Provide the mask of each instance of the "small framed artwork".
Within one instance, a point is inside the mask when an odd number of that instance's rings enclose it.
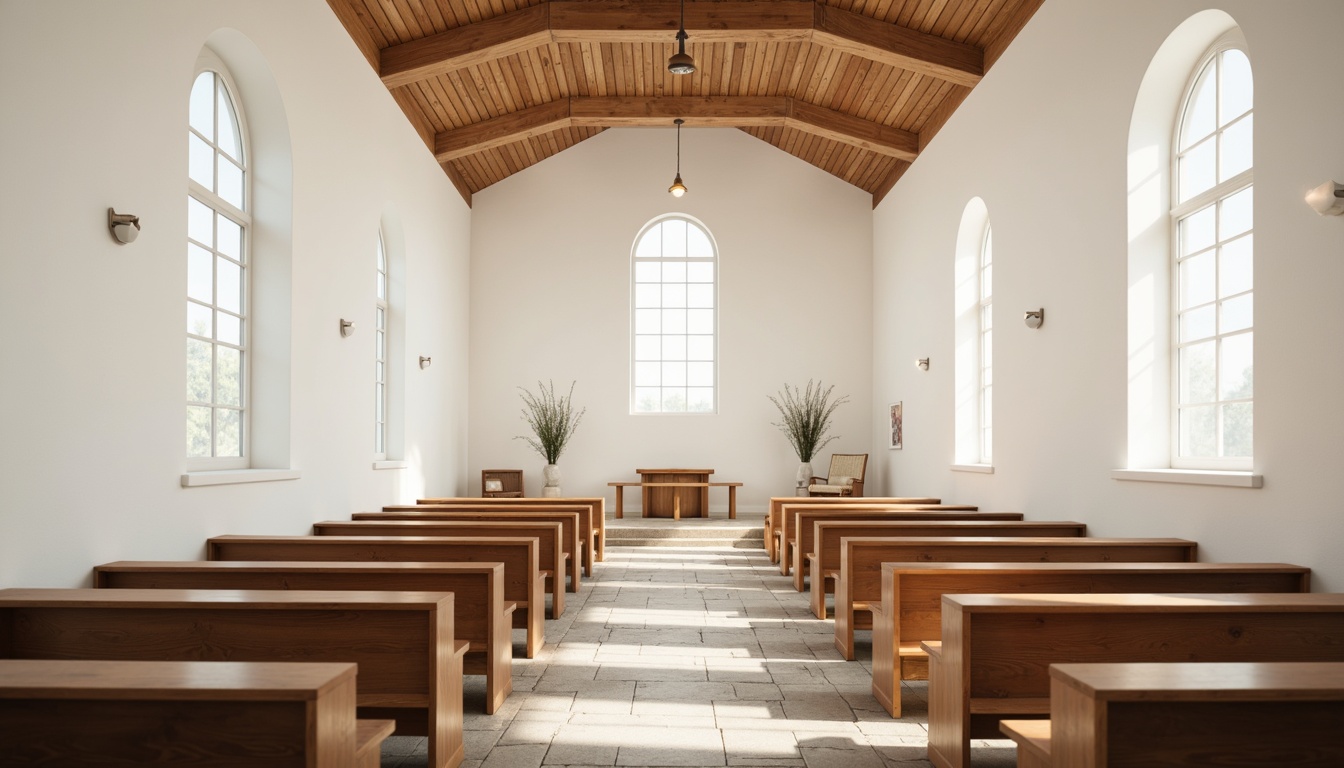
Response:
[[[902,402],[897,402],[890,405],[890,449],[902,449],[903,445],[903,421]]]

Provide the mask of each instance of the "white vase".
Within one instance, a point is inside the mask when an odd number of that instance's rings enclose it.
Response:
[[[543,469],[544,486],[542,490],[543,497],[548,498],[559,498],[562,494],[559,486],[561,478],[561,473],[557,465],[553,464],[546,464]]]
[[[812,473],[812,468],[810,462],[805,461],[800,463],[797,473],[796,480],[796,496],[807,496],[807,488],[811,481]]]

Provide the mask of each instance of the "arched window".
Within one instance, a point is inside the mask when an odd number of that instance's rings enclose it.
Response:
[[[381,227],[377,238],[376,261],[376,286],[374,336],[375,352],[374,450],[377,461],[387,457],[388,418],[388,371],[389,345],[388,340],[389,296],[388,261]]]
[[[1252,455],[1253,335],[1253,202],[1252,172],[1253,88],[1250,62],[1236,37],[1224,36],[1208,51],[1194,71],[1175,129],[1172,175],[1172,272],[1173,468],[1250,468]]]
[[[634,244],[632,276],[631,413],[716,412],[717,247],[704,225],[684,215],[674,214],[653,220],[640,232]]]
[[[976,196],[966,204],[958,231],[954,264],[954,332],[956,347],[954,362],[955,401],[955,468],[987,472],[992,464],[993,357],[993,239],[988,210],[983,200]]]
[[[250,212],[247,137],[228,74],[222,63],[215,58],[197,73],[189,98],[187,232],[187,457],[206,461],[202,466],[229,468],[245,466],[248,449],[249,350]]]

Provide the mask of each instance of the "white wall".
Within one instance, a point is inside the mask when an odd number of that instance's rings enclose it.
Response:
[[[1215,6],[1192,0],[1139,0],[1121,4],[1050,0],[876,212],[874,222],[874,408],[899,398],[905,402],[905,449],[888,453],[877,473],[882,491],[935,495],[992,509],[1019,509],[1035,519],[1078,519],[1095,535],[1176,536],[1198,540],[1204,561],[1288,561],[1313,567],[1317,590],[1344,590],[1344,563],[1336,549],[1344,537],[1344,477],[1337,468],[1344,413],[1334,405],[1344,368],[1339,340],[1344,314],[1337,290],[1344,281],[1344,219],[1319,217],[1302,202],[1305,192],[1328,179],[1344,180],[1344,100],[1338,79],[1338,53],[1344,40],[1344,5],[1330,0],[1279,3],[1227,0]],[[1264,475],[1264,488],[1256,490],[1116,481],[1109,474],[1126,462],[1126,145],[1134,99],[1150,60],[1167,35],[1189,16],[1212,6],[1230,13],[1246,35],[1255,76],[1256,362],[1255,470]],[[952,473],[952,270],[957,223],[967,200],[979,194],[987,202],[995,239],[995,474]],[[1048,314],[1040,331],[1025,328],[1021,312],[1043,306]],[[911,361],[928,355],[931,371],[919,372]],[[881,430],[873,436],[875,453],[885,444]]]
[[[0,2],[0,230],[6,233],[0,245],[0,430],[0,586],[80,586],[94,564],[120,559],[193,559],[202,556],[205,537],[226,533],[306,534],[309,523],[459,485],[465,469],[467,273],[471,214],[322,0],[103,1]],[[184,345],[186,111],[194,64],[206,38],[227,27],[242,33],[261,54],[283,102],[293,153],[291,463],[303,476],[297,481],[184,489]],[[372,310],[375,234],[385,210],[399,220],[406,247],[407,296],[405,389],[406,405],[405,470],[372,470]],[[121,247],[108,236],[104,213],[108,206],[140,216],[145,229],[136,243]],[[357,333],[345,340],[336,333],[339,317],[355,319]],[[435,361],[425,372],[414,364],[420,354]]]
[[[867,194],[736,129],[683,129],[681,171],[690,192],[678,201],[666,193],[675,165],[673,129],[611,129],[475,195],[473,212],[470,472],[462,492],[478,493],[480,468],[524,468],[528,495],[539,495],[544,460],[514,436],[527,433],[517,387],[535,388],[539,379],[565,389],[575,380],[574,401],[588,410],[571,446],[560,459],[565,494],[613,496],[606,482],[638,479],[633,470],[645,467],[702,467],[716,469],[714,480],[742,481],[738,510],[763,509],[769,496],[792,492],[797,460],[783,435],[770,425],[779,415],[766,396],[814,377],[833,384],[853,401],[836,411],[836,440],[812,465],[823,473],[831,451],[862,452],[870,439],[871,310],[867,285],[871,271],[871,199]],[[716,415],[629,415],[630,256],[635,236],[650,219],[669,212],[687,213],[706,224],[720,246],[719,321],[719,409]],[[727,508],[722,489],[711,492],[711,508]],[[637,510],[639,493],[627,492],[627,503]]]

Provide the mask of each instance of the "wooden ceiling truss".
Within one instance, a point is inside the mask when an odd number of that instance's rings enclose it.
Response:
[[[664,65],[674,46],[681,5],[673,0],[328,0],[331,7],[468,203],[472,193],[611,127],[668,126],[674,118],[685,118],[687,126],[734,126],[872,193],[875,207],[1044,1],[1040,0],[686,0],[685,23],[698,72],[688,76],[669,75]]]

